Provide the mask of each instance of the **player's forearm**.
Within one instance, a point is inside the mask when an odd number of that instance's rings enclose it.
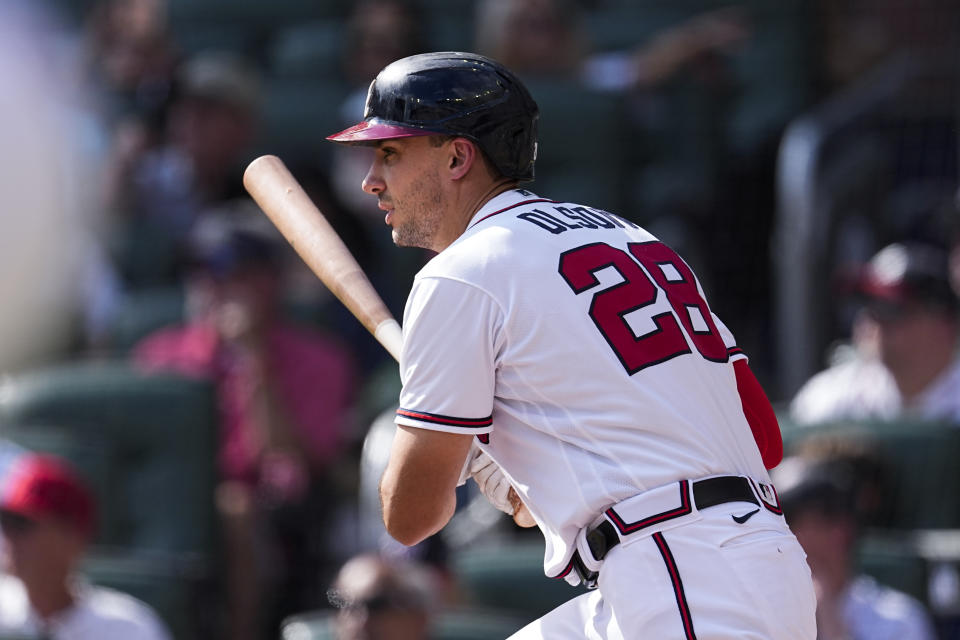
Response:
[[[384,522],[389,533],[401,543],[412,545],[439,531],[453,515],[456,505],[455,489],[466,458],[471,447],[473,436],[439,432],[403,426],[398,426],[392,446],[389,462],[381,480],[380,491]]]
[[[452,517],[456,506],[456,496],[453,490],[440,494],[431,495],[403,485],[395,475],[390,473],[388,468],[381,481],[380,492],[384,524],[389,534],[398,541],[408,546],[412,546],[441,530]]]

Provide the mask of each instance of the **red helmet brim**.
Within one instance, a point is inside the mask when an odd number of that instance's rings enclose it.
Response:
[[[335,134],[328,136],[327,140],[340,143],[359,143],[378,140],[397,138],[420,136],[437,135],[431,131],[371,120],[361,122]]]

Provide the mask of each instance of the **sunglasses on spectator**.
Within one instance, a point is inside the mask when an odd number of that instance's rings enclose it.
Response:
[[[419,608],[405,598],[387,593],[378,593],[363,599],[351,600],[344,601],[340,607],[343,610],[347,612],[357,612],[364,611],[371,614],[375,614],[387,611],[408,610],[414,610]]]
[[[5,511],[0,511],[0,530],[6,535],[10,536],[17,535],[29,532],[36,524],[35,521],[27,517],[16,513]]]

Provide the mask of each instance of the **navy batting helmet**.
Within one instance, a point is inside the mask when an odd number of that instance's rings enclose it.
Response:
[[[363,121],[327,138],[333,142],[356,143],[393,138],[441,134],[465,137],[475,142],[503,176],[524,181],[533,180],[537,147],[538,107],[528,91],[514,74],[496,61],[473,53],[451,52],[436,52],[416,55],[398,60],[385,67],[371,83],[367,97]]]

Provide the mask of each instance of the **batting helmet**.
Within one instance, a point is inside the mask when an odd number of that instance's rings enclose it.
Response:
[[[394,138],[440,134],[466,137],[475,142],[503,176],[524,181],[533,180],[537,147],[538,107],[528,91],[514,74],[496,61],[473,53],[451,52],[437,52],[416,55],[398,60],[385,67],[371,83],[367,97],[363,121],[326,139],[347,144]]]

